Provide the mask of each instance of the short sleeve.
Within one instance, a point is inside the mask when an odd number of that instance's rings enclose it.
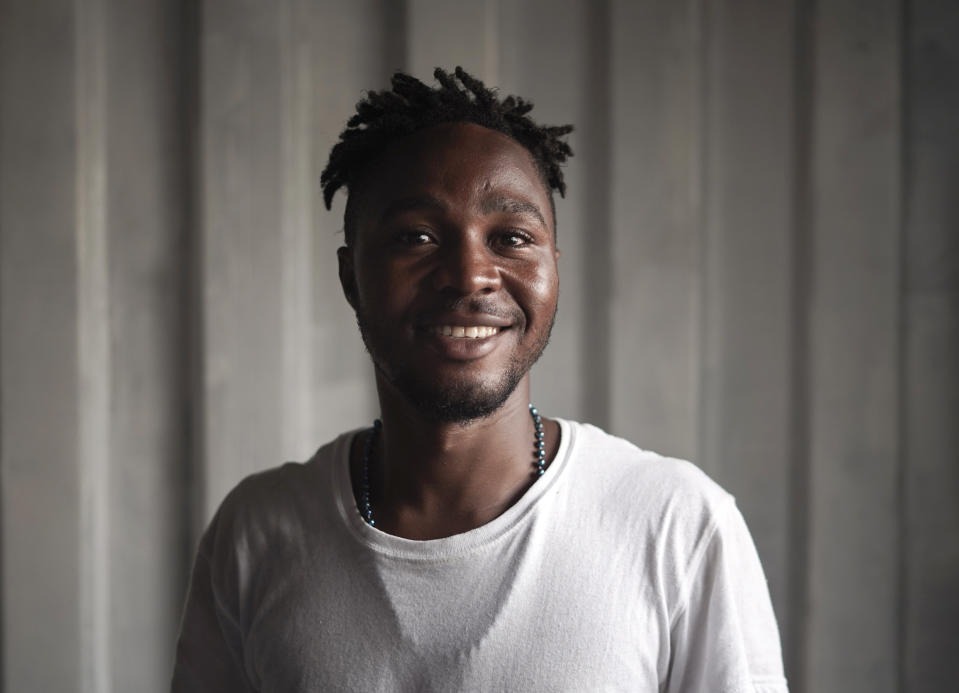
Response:
[[[671,693],[786,693],[788,689],[783,673],[780,640],[767,585],[754,544],[740,512],[731,499],[719,513],[715,527],[683,591],[684,598],[672,621],[670,633],[671,651],[669,674],[665,691]]]
[[[212,566],[217,519],[215,519],[201,541],[196,558],[176,649],[176,658],[171,689],[172,693],[241,693],[253,691],[242,667],[242,641],[235,621],[222,606],[222,599],[218,599],[214,585]]]

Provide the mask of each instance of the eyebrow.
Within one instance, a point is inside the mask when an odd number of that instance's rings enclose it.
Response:
[[[408,211],[412,211],[426,209],[437,211],[446,211],[447,205],[440,199],[432,195],[426,194],[397,199],[390,203],[384,211],[381,217],[382,221],[394,215]]]
[[[501,212],[519,215],[530,215],[534,217],[544,226],[548,225],[542,213],[536,205],[528,201],[502,196],[498,196],[484,199],[481,205],[481,211],[485,214],[489,214],[495,212]]]
[[[484,199],[481,203],[480,209],[483,214],[490,214],[498,212],[519,215],[529,215],[535,217],[544,227],[548,225],[542,213],[536,205],[527,201],[504,196],[496,196]],[[448,210],[448,205],[439,198],[428,194],[422,194],[398,199],[390,203],[381,216],[381,220],[385,220],[394,215],[409,211],[424,210],[424,209],[442,212]]]

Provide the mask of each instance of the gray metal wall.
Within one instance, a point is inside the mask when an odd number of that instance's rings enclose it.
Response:
[[[785,641],[789,678],[797,692],[956,691],[959,596],[959,3],[942,0],[739,0],[313,1],[1,0],[0,15],[0,432],[2,439],[2,678],[5,691],[162,691],[167,685],[179,612],[196,537],[227,489],[250,471],[308,455],[321,441],[374,417],[370,370],[336,279],[334,250],[341,242],[342,198],[330,214],[321,207],[317,181],[327,153],[362,90],[383,86],[396,67],[427,77],[433,66],[462,64],[506,91],[531,96],[541,121],[577,123],[567,199],[559,202],[562,296],[553,342],[534,374],[535,399],[545,413],[592,420],[647,447],[693,459],[737,495],[762,555]]]

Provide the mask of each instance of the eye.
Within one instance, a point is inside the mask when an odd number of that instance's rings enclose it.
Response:
[[[534,240],[532,236],[526,232],[519,229],[507,229],[498,234],[496,241],[497,244],[503,247],[512,249],[521,248],[531,244]]]
[[[396,235],[395,239],[398,244],[411,247],[427,245],[434,242],[434,238],[428,230],[416,228],[414,229],[407,229],[400,232]]]

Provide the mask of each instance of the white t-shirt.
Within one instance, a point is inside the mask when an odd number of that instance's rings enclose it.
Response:
[[[469,532],[438,540],[416,541],[388,535],[363,523],[355,506],[348,465],[351,433],[321,448],[309,463],[287,465],[246,478],[225,500],[200,544],[178,645],[173,691],[266,691],[280,693],[330,691],[620,691],[731,693],[786,691],[777,628],[756,550],[732,498],[691,464],[641,450],[594,427],[560,419],[561,439],[555,460],[516,504],[490,523]]]

